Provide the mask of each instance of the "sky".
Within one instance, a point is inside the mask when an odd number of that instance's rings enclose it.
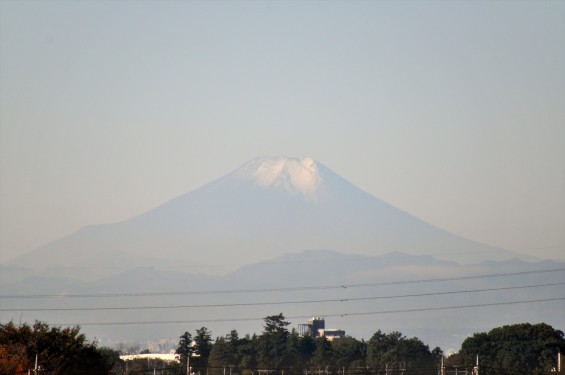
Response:
[[[369,193],[432,224],[469,239],[545,258],[565,259],[565,1],[265,1],[4,1],[0,1],[0,264],[87,225],[122,221],[227,174],[252,158],[265,155],[310,156]]]

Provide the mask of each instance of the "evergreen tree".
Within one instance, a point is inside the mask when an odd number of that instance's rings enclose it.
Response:
[[[230,347],[234,357],[232,362],[238,364],[240,360],[241,355],[240,354],[240,347],[239,349],[240,343],[239,335],[237,331],[238,330],[231,330],[229,335],[227,337]]]
[[[316,341],[311,335],[307,335],[300,338],[299,343],[298,354],[298,358],[296,359],[301,366],[307,365],[310,361],[316,349]]]
[[[311,363],[313,367],[319,371],[323,371],[330,367],[334,365],[334,354],[331,343],[327,339],[326,337],[321,337],[316,340],[316,347],[312,357]]]
[[[267,316],[264,320],[265,322],[263,334],[259,337],[257,351],[259,364],[263,367],[277,369],[287,365],[291,362],[288,356],[288,352],[287,341],[290,334],[287,327],[290,323],[286,321],[282,313],[278,314],[279,315]]]
[[[191,367],[193,367],[195,372],[201,372],[202,368],[207,366],[209,356],[212,348],[212,344],[211,333],[206,327],[202,327],[196,331],[196,334],[193,339],[194,347],[193,347],[195,356],[192,359],[192,363]]]
[[[304,364],[300,360],[300,338],[296,330],[294,328],[289,335],[287,341],[287,352],[288,360],[286,366],[293,368],[297,368],[302,366]]]
[[[208,366],[210,367],[209,372],[210,375],[218,375],[223,374],[223,368],[231,365],[236,364],[235,357],[235,352],[227,339],[223,337],[217,338],[212,346],[208,362]]]
[[[366,351],[366,343],[351,337],[346,337],[331,342],[333,351],[335,358],[335,365],[340,369],[357,369],[365,367]]]
[[[257,367],[258,363],[257,358],[258,338],[255,334],[252,336],[246,335],[246,337],[238,340],[237,350],[237,354],[236,358],[239,359],[239,367],[243,369],[251,369]]]
[[[175,353],[179,355],[179,359],[184,368],[188,369],[187,367],[190,365],[190,358],[194,352],[194,348],[193,343],[192,336],[188,331],[184,333],[180,336],[179,343]]]

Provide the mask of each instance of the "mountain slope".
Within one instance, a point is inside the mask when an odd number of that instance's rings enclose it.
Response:
[[[263,157],[251,160],[235,171],[200,188],[176,198],[148,212],[119,223],[86,227],[69,236],[42,247],[17,259],[12,263],[46,267],[53,266],[78,267],[85,264],[94,267],[99,263],[107,263],[117,251],[132,255],[138,266],[146,259],[149,265],[173,265],[190,271],[211,272],[224,272],[238,266],[271,258],[286,252],[294,252],[306,249],[334,249],[351,254],[380,255],[394,251],[400,251],[416,255],[430,254],[440,258],[464,263],[477,262],[488,259],[508,259],[517,255],[507,251],[466,240],[430,225],[368,194],[339,176],[323,165],[308,158]]]

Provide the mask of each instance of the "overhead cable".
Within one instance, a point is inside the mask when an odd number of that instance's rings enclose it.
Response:
[[[204,308],[223,307],[253,306],[299,304],[330,303],[385,299],[393,299],[415,297],[431,296],[485,292],[520,289],[565,285],[565,281],[560,283],[554,283],[518,286],[493,288],[451,291],[396,295],[346,298],[329,299],[284,301],[266,302],[251,302],[211,304],[175,305],[147,306],[122,306],[100,307],[54,308],[0,308],[0,312],[12,312],[16,311],[20,312],[55,311],[90,311],[113,310],[137,310],[160,309]]]
[[[402,313],[406,313],[447,310],[497,306],[550,302],[561,301],[565,301],[565,296],[558,298],[552,298],[532,300],[526,300],[502,302],[477,304],[461,305],[422,308],[406,309],[388,310],[364,312],[352,312],[338,313],[320,314],[320,316],[329,317],[344,317],[355,316],[378,315]],[[188,320],[152,321],[105,322],[60,323],[54,325],[63,326],[107,326],[130,325],[181,324],[231,322],[254,321],[264,321],[263,317],[254,317],[252,318],[228,318],[210,319]],[[287,316],[286,319],[307,319],[312,317],[309,315],[302,315],[298,316]]]
[[[441,278],[379,282],[351,284],[308,286],[285,287],[271,288],[245,289],[210,290],[192,291],[147,292],[131,293],[102,293],[80,294],[28,294],[0,295],[0,298],[11,299],[65,298],[106,298],[129,297],[166,296],[189,295],[232,294],[251,293],[263,293],[278,292],[301,291],[339,289],[400,285],[427,283],[453,281],[479,279],[544,273],[563,272],[565,268],[558,268],[556,269],[548,269],[490,274],[460,276]]]

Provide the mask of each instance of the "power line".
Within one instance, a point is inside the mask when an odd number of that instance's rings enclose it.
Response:
[[[129,293],[103,293],[81,294],[44,294],[0,295],[0,298],[12,299],[65,298],[105,298],[128,297],[166,296],[189,295],[230,294],[253,293],[262,293],[281,292],[298,291],[321,290],[384,286],[401,285],[425,283],[452,281],[478,279],[544,273],[548,273],[565,271],[565,267],[564,268],[550,269],[514,272],[510,273],[503,273],[461,276],[454,277],[396,281],[352,284],[309,286],[286,287],[274,288],[244,289],[213,290],[166,292],[151,292]]]
[[[414,294],[410,294],[386,296],[357,297],[351,298],[326,299],[314,300],[299,300],[289,301],[234,303],[212,304],[180,305],[145,306],[111,307],[90,307],[68,308],[0,308],[0,312],[12,312],[17,311],[26,312],[49,311],[92,311],[115,310],[137,310],[160,309],[200,308],[223,307],[254,306],[300,304],[361,301],[366,300],[391,299],[430,296],[457,294],[486,292],[508,290],[532,288],[565,285],[565,281],[560,283],[554,283],[518,286],[480,289],[434,292]]]
[[[565,301],[565,296],[558,298],[552,298],[532,300],[527,300],[503,302],[479,304],[461,305],[423,308],[405,309],[364,312],[341,313],[319,314],[325,317],[342,317],[355,316],[380,315],[398,313],[407,313],[433,311],[460,309],[497,306],[548,302],[559,301]],[[54,325],[63,326],[107,326],[130,325],[168,324],[217,323],[222,322],[262,321],[265,318],[255,318],[234,318],[214,319],[166,321],[148,321],[126,322],[98,322],[76,323],[57,323]],[[286,319],[304,319],[311,318],[311,315],[302,315],[298,316],[287,316]]]
[[[376,315],[380,314],[401,313],[432,311],[450,310],[457,309],[462,309],[480,307],[500,306],[505,305],[511,305],[532,303],[536,303],[558,301],[565,300],[565,297],[558,298],[553,298],[533,300],[500,302],[492,303],[476,304],[464,305],[450,306],[440,307],[420,308],[408,309],[390,310],[370,312],[350,313],[341,314],[325,315],[323,316],[332,317],[360,316],[367,315]]]

